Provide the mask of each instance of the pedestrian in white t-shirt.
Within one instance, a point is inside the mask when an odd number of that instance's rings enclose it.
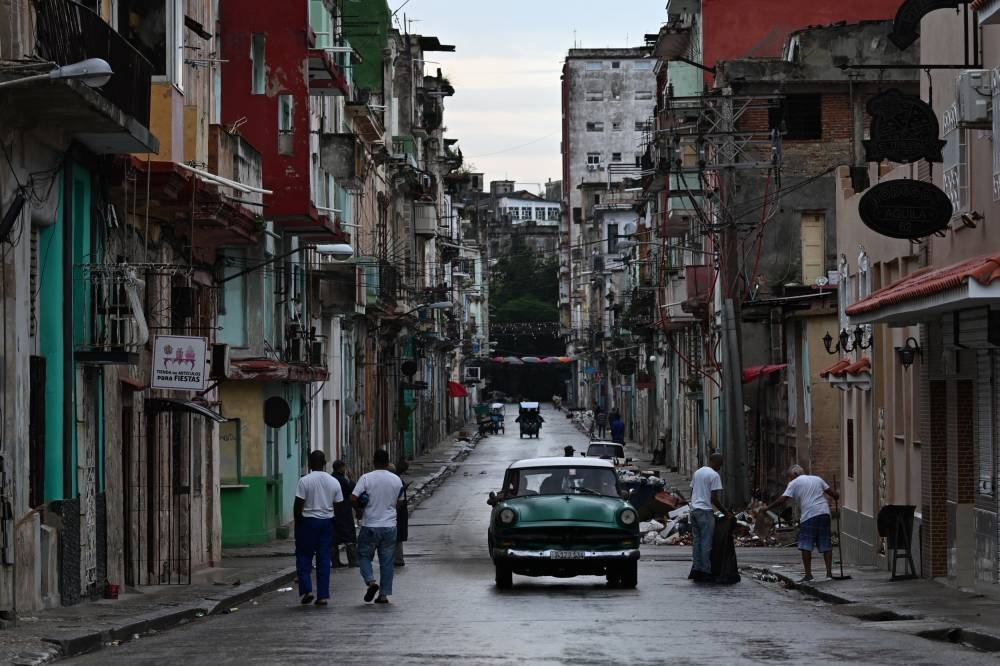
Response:
[[[781,506],[791,498],[799,504],[800,515],[798,547],[801,553],[804,570],[804,575],[799,582],[805,582],[813,580],[811,568],[811,553],[815,546],[823,556],[827,572],[826,579],[832,581],[832,541],[830,508],[825,496],[839,499],[839,493],[833,489],[820,477],[806,474],[801,466],[795,464],[787,471],[790,481],[782,496],[768,506],[769,511]]]
[[[691,506],[690,520],[693,537],[693,567],[688,577],[696,582],[707,582],[712,580],[711,554],[715,523],[715,509],[728,514],[721,501],[722,483],[718,470],[722,467],[724,459],[721,454],[715,453],[710,456],[708,464],[698,469],[692,477],[690,506]]]
[[[333,530],[334,504],[344,500],[340,483],[324,470],[326,462],[325,454],[320,450],[311,451],[309,458],[310,473],[304,476],[298,481],[293,509],[295,521],[296,565],[301,603],[306,604],[313,602],[312,581],[313,558],[316,560],[316,588],[315,605],[324,606],[328,604]]]
[[[397,532],[397,507],[401,500],[402,483],[399,477],[388,470],[389,456],[387,451],[379,448],[374,455],[374,470],[361,476],[353,489],[351,499],[353,505],[363,510],[357,548],[360,572],[367,586],[365,602],[388,603],[391,595],[394,573],[394,560]],[[373,561],[377,551],[380,570],[380,582],[375,581],[373,570]]]

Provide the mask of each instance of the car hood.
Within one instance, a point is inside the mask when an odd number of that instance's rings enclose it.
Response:
[[[503,504],[513,509],[518,513],[517,524],[522,525],[526,523],[562,521],[603,522],[617,523],[617,513],[627,504],[619,498],[571,494],[522,497],[509,499]]]

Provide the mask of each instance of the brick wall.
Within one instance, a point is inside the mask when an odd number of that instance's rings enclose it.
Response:
[[[924,448],[922,459],[922,495],[921,502],[922,524],[921,557],[921,575],[925,577],[947,576],[947,514],[946,510],[948,465],[947,438],[948,423],[947,412],[947,383],[942,381],[921,382],[920,407],[927,418],[922,420]],[[935,405],[935,409],[930,409],[931,404]]]

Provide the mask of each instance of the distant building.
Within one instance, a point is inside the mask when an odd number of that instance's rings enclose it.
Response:
[[[615,263],[610,255],[617,253],[618,236],[635,230],[638,214],[632,204],[634,197],[626,191],[625,180],[639,178],[645,146],[651,139],[651,129],[656,101],[656,81],[648,48],[620,48],[616,49],[570,49],[565,60],[562,79],[563,128],[562,147],[563,176],[561,185],[564,208],[560,257],[560,322],[571,353],[587,349],[599,352],[611,335],[613,311],[605,307],[609,296],[619,292],[611,267]],[[579,373],[574,382],[577,393],[569,396],[572,402],[609,407],[607,385],[586,384]]]

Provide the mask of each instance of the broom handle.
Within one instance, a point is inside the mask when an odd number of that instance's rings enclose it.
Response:
[[[841,527],[841,522],[842,518],[839,509],[839,498],[835,497],[834,499],[837,516],[838,530],[838,549],[840,573],[842,579],[844,577],[843,568],[842,534]],[[839,495],[839,493],[836,474],[833,478],[834,482],[834,490],[836,495]]]

